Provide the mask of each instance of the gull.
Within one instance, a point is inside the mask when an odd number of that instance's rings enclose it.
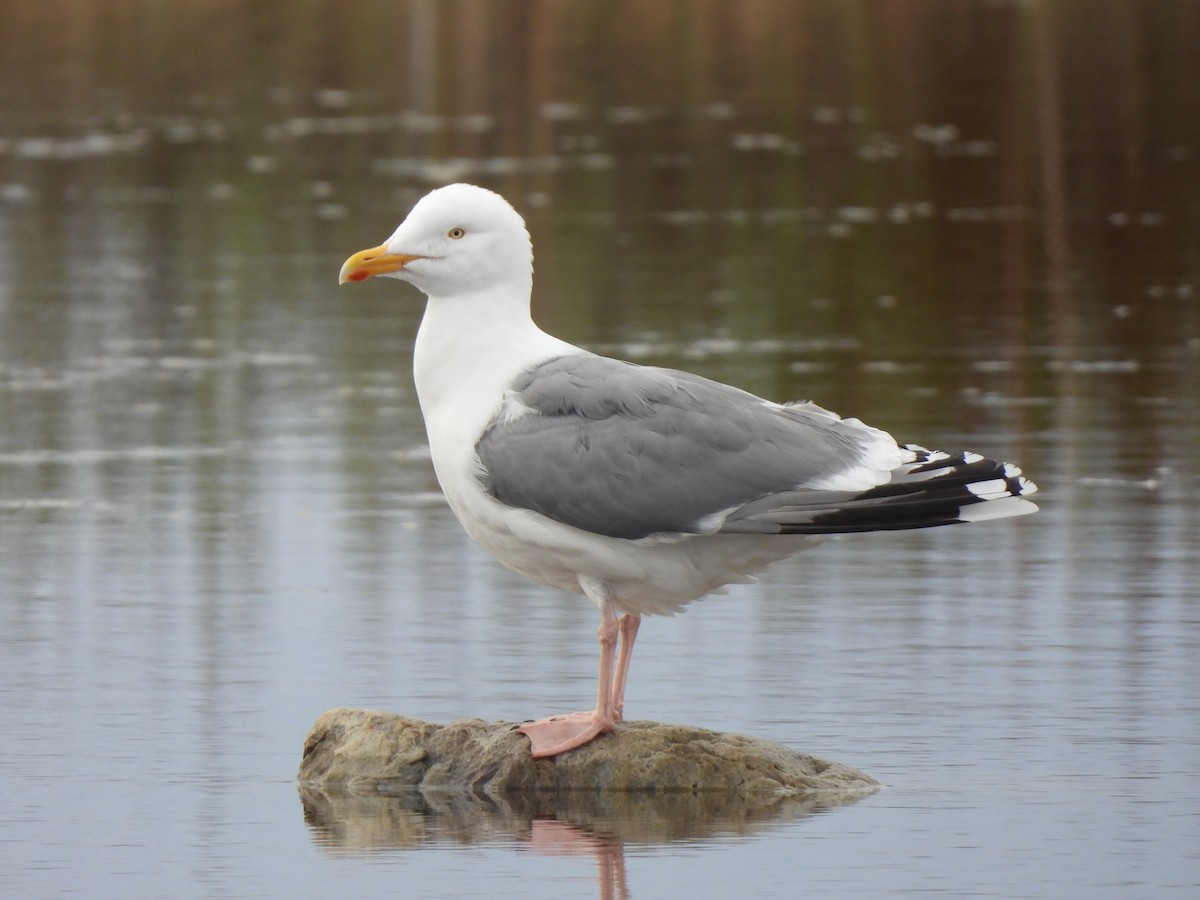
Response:
[[[750,581],[766,567],[828,534],[918,528],[1024,515],[1038,509],[1026,496],[1037,490],[1017,466],[969,452],[944,452],[896,442],[888,433],[807,402],[777,403],[698,375],[607,358],[545,333],[531,319],[532,243],[523,218],[501,195],[471,184],[451,184],[426,194],[384,244],[355,253],[341,266],[339,284],[382,275],[411,283],[428,297],[414,346],[414,378],[437,479],[451,509],[470,536],[510,569],[539,583],[587,596],[601,611],[598,698],[594,710],[545,717],[522,725],[534,757],[551,757],[586,744],[621,721],[632,652],[642,615],[673,613],[728,584]]]

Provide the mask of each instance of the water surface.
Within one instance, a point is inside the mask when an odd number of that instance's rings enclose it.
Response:
[[[183,1],[166,17],[156,4],[9,4],[0,47],[0,697],[7,739],[0,755],[0,888],[6,895],[171,896],[773,896],[1186,896],[1200,884],[1200,614],[1196,557],[1200,360],[1198,9],[1186,2],[1105,7],[981,1],[946,4],[631,4],[617,17],[602,4],[348,4],[278,8]],[[676,618],[645,622],[630,684],[630,715],[755,734],[856,766],[886,783],[880,794],[839,809],[792,801],[763,809],[569,798],[550,807],[302,796],[293,782],[306,729],[330,706],[372,706],[441,722],[467,716],[514,720],[582,706],[593,695],[596,614],[584,601],[524,583],[471,544],[439,497],[409,372],[421,298],[394,282],[338,291],[335,272],[348,253],[379,241],[430,186],[459,177],[501,190],[526,214],[536,247],[535,314],[546,329],[612,356],[691,369],[775,398],[808,398],[931,446],[966,447],[1017,461],[1042,486],[1038,516],[984,526],[834,540]]]

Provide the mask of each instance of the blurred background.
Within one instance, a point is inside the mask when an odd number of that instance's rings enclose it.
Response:
[[[784,822],[753,841],[727,822],[707,838],[708,865],[660,834],[616,878],[641,895],[770,893],[801,878],[813,894],[866,896],[934,886],[981,895],[1119,896],[1122,884],[1160,892],[1200,882],[1196,809],[1200,619],[1196,551],[1200,368],[1200,4],[1186,0],[833,0],[685,2],[518,0],[4,0],[0,16],[0,702],[10,739],[0,755],[2,886],[32,896],[90,879],[102,895],[312,895],[419,885],[426,895],[540,896],[593,873],[510,854],[529,843],[529,814],[507,814],[499,834],[412,841],[381,825],[369,841],[403,854],[346,859],[348,827],[307,826],[291,782],[306,727],[327,706],[372,705],[427,718],[526,718],[587,704],[594,677],[594,610],[508,574],[468,542],[439,497],[410,380],[411,349],[423,298],[393,281],[338,290],[337,269],[350,252],[381,242],[427,189],[461,179],[501,191],[526,218],[535,244],[535,317],[548,331],[611,356],[691,369],[779,400],[807,398],[930,446],[967,447],[1018,462],[1042,487],[1043,513],[1016,523],[830,544],[673,620],[647,623],[630,685],[631,715],[757,733],[858,766],[893,785],[879,797],[827,816]],[[601,845],[610,888],[628,817],[561,816]],[[183,868],[192,880],[179,894],[163,873]],[[395,809],[366,813],[394,825]]]

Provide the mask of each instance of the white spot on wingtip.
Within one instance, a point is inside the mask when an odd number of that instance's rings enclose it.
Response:
[[[967,489],[976,496],[986,500],[998,500],[1011,496],[1011,492],[1006,481],[1002,479],[992,479],[992,480],[977,482],[966,485]]]
[[[959,510],[958,519],[963,522],[977,522],[1030,514],[1038,511],[1039,507],[1035,504],[1021,497],[1008,496],[991,502],[971,504]]]

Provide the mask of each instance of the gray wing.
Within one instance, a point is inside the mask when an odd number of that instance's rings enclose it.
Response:
[[[794,509],[798,496],[827,485],[841,473],[860,468],[882,441],[895,446],[885,434],[810,405],[780,407],[743,391],[684,372],[639,366],[598,356],[570,355],[545,362],[516,379],[506,399],[506,410],[486,430],[477,445],[484,489],[506,505],[534,510],[555,520],[597,534],[633,540],[658,533],[709,533],[720,530],[780,532],[778,524],[761,521],[764,499],[780,494]],[[727,513],[757,501],[756,516],[735,517],[726,529]]]

